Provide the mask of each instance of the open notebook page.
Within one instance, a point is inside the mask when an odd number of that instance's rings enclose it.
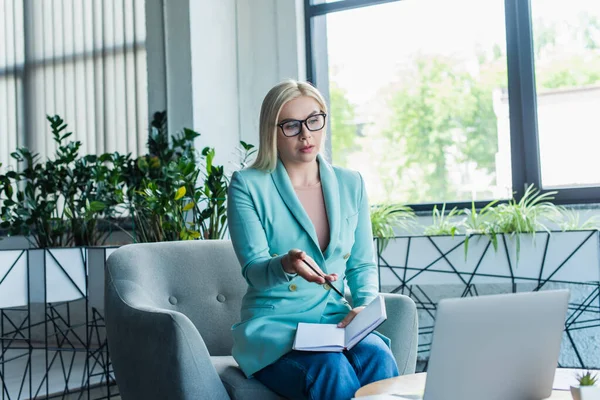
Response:
[[[383,322],[387,319],[385,304],[383,297],[379,295],[364,309],[359,313],[355,317],[345,329],[345,347],[349,349],[353,347],[357,343]]]
[[[334,324],[298,323],[293,349],[305,351],[331,351],[338,352],[351,348],[381,324],[387,317],[385,307],[385,303],[382,296],[378,296],[364,309],[359,313],[355,317],[346,328],[339,328]]]
[[[342,351],[344,347],[345,337],[343,328],[339,328],[334,324],[324,324],[298,323],[298,331],[302,334],[296,334],[294,345],[294,349],[302,350],[325,351]]]

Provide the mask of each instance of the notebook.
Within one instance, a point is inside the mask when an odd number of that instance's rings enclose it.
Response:
[[[387,319],[384,298],[380,294],[366,307],[359,313],[355,317],[345,328],[338,328],[336,324],[298,323],[298,326],[293,346],[293,350],[305,351],[328,352],[341,352],[352,348]]]

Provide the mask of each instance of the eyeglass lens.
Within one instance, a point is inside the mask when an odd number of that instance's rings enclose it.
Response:
[[[311,116],[304,121],[295,120],[286,122],[282,125],[283,133],[287,136],[292,136],[296,135],[300,133],[302,129],[302,125],[305,121],[307,127],[309,131],[315,131],[319,130],[323,128],[325,124],[325,116],[321,114]]]

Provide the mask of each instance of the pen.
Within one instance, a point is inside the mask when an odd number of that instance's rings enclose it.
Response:
[[[343,294],[334,286],[332,282],[328,282],[326,278],[326,284],[330,287],[343,298],[345,298]],[[324,278],[324,276],[320,273],[312,266],[305,260],[303,259],[301,260],[312,270],[319,276]]]

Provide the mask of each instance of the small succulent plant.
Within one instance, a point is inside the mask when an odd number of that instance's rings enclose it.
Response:
[[[589,370],[585,373],[577,374],[577,379],[579,383],[580,386],[593,386],[597,383],[598,378],[597,374],[592,374]]]

